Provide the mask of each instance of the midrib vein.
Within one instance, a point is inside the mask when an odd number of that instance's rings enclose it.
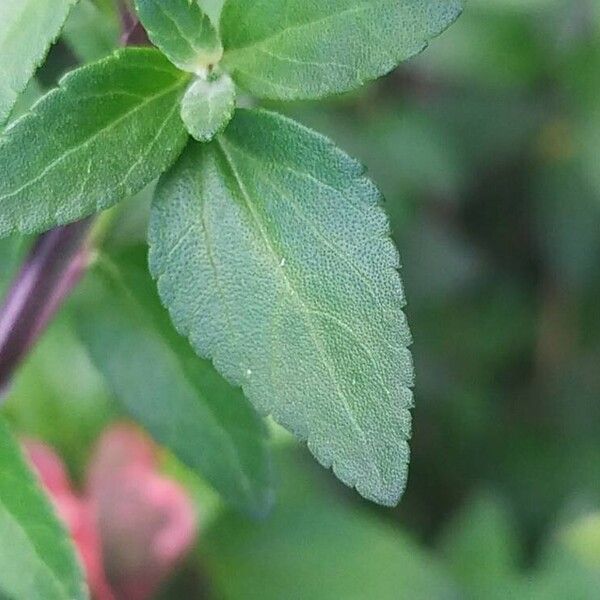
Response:
[[[291,296],[296,298],[305,315],[308,328],[315,347],[335,387],[337,395],[341,401],[352,425],[362,439],[365,448],[371,456],[372,465],[381,481],[384,481],[377,462],[374,451],[365,432],[358,422],[340,385],[335,369],[324,348],[311,317],[310,310],[284,271],[280,269],[283,281],[291,292]],[[272,256],[275,264],[279,265],[279,256],[265,231],[261,220],[255,209],[236,167],[233,159],[225,147],[223,140],[217,138],[217,144],[230,168],[245,203],[263,239],[265,244]]]
[[[263,174],[265,181],[269,185],[279,194],[287,199],[290,205],[299,217],[309,228],[313,230],[315,236],[337,256],[341,260],[351,268],[361,279],[368,287],[370,295],[381,311],[383,315],[387,318],[387,310],[382,303],[378,295],[374,284],[360,266],[348,257],[346,257],[344,252],[334,243],[327,239],[325,235],[316,228],[298,207],[298,202],[287,193],[280,189],[267,175]],[[284,170],[304,179],[305,178],[332,191],[337,195],[341,195],[348,201],[348,197],[341,190],[329,185],[307,172],[302,172],[287,165],[279,165]],[[229,140],[228,142],[230,146],[250,160],[257,163],[261,167],[266,165],[263,161],[243,148],[233,143]],[[393,352],[399,349],[386,340],[385,343]],[[346,206],[353,206],[350,202]]]

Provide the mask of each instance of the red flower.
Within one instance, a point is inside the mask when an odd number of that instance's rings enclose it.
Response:
[[[197,520],[194,508],[186,493],[178,484],[163,477],[158,471],[156,446],[138,429],[129,425],[116,425],[109,428],[100,439],[88,470],[84,494],[77,494],[73,489],[63,463],[52,448],[39,442],[25,441],[24,446],[44,486],[55,504],[58,513],[69,529],[84,565],[92,595],[97,600],[146,600],[152,597],[191,547],[196,536]]]

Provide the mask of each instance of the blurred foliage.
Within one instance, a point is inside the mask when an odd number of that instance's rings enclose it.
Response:
[[[120,413],[119,408],[111,402],[102,379],[94,369],[81,344],[75,335],[75,327],[71,315],[67,312],[55,321],[12,384],[5,409],[8,417],[23,436],[45,440],[57,449],[77,476],[81,476],[94,442],[106,424]]]
[[[280,453],[279,467],[282,483],[279,495],[279,507],[263,522],[251,522],[237,515],[225,514],[210,527],[205,535],[200,553],[216,589],[226,598],[245,600],[265,600],[318,598],[323,600],[376,598],[383,600],[398,598],[399,589],[405,598],[429,600],[457,598],[452,581],[446,577],[440,564],[401,531],[394,532],[361,508],[348,506],[323,489],[328,484],[315,475],[313,465],[284,450]]]
[[[277,508],[270,518],[257,524],[221,510],[203,484],[169,459],[169,469],[190,486],[201,507],[206,501],[205,526],[196,555],[163,597],[256,598],[442,598],[595,599],[600,588],[600,315],[597,307],[600,283],[600,3],[596,0],[470,0],[461,20],[417,59],[362,93],[334,99],[325,105],[283,105],[280,109],[327,133],[342,147],[362,160],[385,193],[394,236],[401,249],[413,336],[417,378],[413,457],[408,491],[397,511],[374,508],[318,472],[289,441],[277,441],[282,487]],[[26,364],[9,395],[7,412],[16,428],[54,443],[77,473],[100,427],[120,412],[74,336],[67,308]],[[90,27],[91,4],[84,1],[40,78],[45,85],[75,60],[102,54],[115,36],[114,15],[107,15],[104,27]],[[146,200],[120,208],[109,243],[120,247],[139,243],[145,222]],[[9,278],[27,243],[17,239],[0,241],[0,291]]]

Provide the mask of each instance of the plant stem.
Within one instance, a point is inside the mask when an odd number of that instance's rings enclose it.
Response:
[[[89,218],[82,221],[52,230],[40,236],[31,251],[10,289],[0,312],[0,395],[7,390],[15,370],[45,329],[58,309],[82,277],[89,262],[89,249],[86,243],[93,220]]]
[[[121,18],[121,26],[122,30],[121,41],[122,45],[127,46],[133,46],[148,45],[149,41],[145,30],[131,9],[129,3],[125,0],[118,0],[119,11]]]

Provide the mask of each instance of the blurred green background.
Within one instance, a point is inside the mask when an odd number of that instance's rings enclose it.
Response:
[[[468,0],[462,18],[421,56],[359,94],[318,104],[278,105],[279,109],[329,135],[343,148],[363,161],[385,195],[395,238],[401,250],[417,375],[412,463],[408,491],[397,510],[382,509],[363,501],[314,464],[307,452],[277,430],[274,436],[281,490],[273,516],[258,524],[232,514],[177,464],[169,467],[190,486],[201,507],[202,529],[197,550],[164,594],[164,598],[289,599],[428,599],[447,598],[600,599],[600,174],[600,2],[596,0]],[[76,477],[81,474],[96,435],[121,412],[79,344],[67,306],[15,380],[5,410],[17,430],[49,441],[62,452]],[[116,24],[91,2],[83,3],[70,20],[67,32],[29,93],[30,98],[76,62],[102,56],[116,42]],[[109,243],[115,246],[137,245],[143,237],[148,193],[123,209]],[[29,240],[11,239],[0,241],[0,292],[4,289]]]

